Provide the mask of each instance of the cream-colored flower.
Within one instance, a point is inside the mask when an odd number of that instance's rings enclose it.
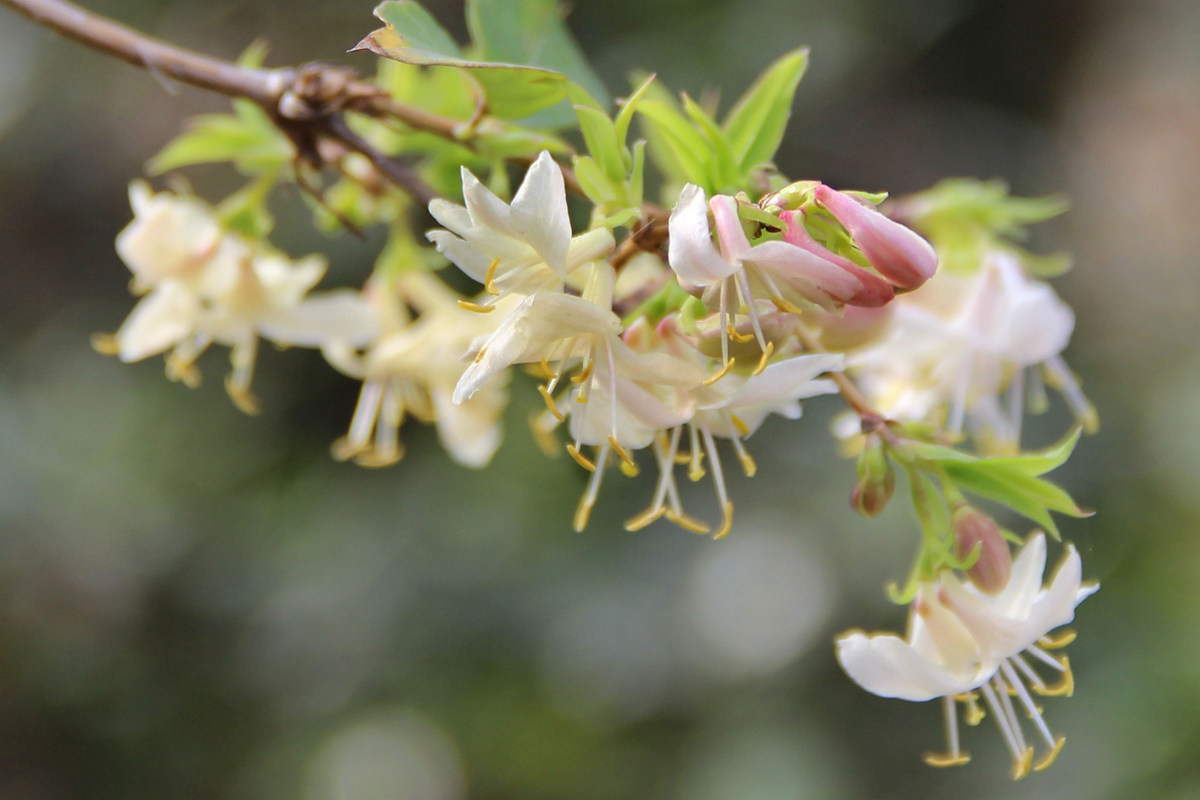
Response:
[[[985,594],[947,569],[935,580],[922,584],[910,608],[908,637],[904,640],[894,634],[851,631],[837,638],[837,655],[842,667],[860,686],[880,696],[922,701],[942,697],[947,728],[948,754],[926,756],[926,762],[936,766],[960,765],[970,759],[959,747],[956,701],[966,704],[968,724],[977,724],[984,714],[978,703],[981,694],[1013,758],[1013,777],[1022,778],[1030,769],[1043,770],[1055,759],[1065,739],[1052,736],[1033,695],[1071,695],[1074,683],[1068,659],[1049,652],[1070,642],[1074,635],[1053,639],[1050,632],[1073,620],[1076,606],[1099,587],[1082,585],[1079,555],[1070,544],[1048,587],[1042,585],[1045,556],[1045,537],[1039,533],[1032,536],[1015,559],[1007,586],[994,595]],[[1017,706],[1030,719],[1049,752],[1034,766],[1034,749],[1026,742]],[[1057,685],[1048,685],[1036,668],[1048,669],[1060,676]]]
[[[548,153],[543,151],[528,171],[511,204],[505,203],[464,167],[462,173],[464,206],[440,199],[430,202],[429,211],[446,230],[432,230],[426,235],[443,254],[494,296],[513,292],[527,296],[543,289],[560,290],[570,274],[577,268],[611,252],[615,244],[611,232],[601,227],[572,237],[561,170]]]

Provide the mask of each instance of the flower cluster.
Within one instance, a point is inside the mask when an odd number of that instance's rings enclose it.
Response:
[[[195,198],[169,193],[153,194],[146,184],[134,181],[129,192],[135,218],[117,238],[117,251],[133,274],[132,292],[144,296],[114,336],[97,336],[96,347],[129,363],[167,351],[167,377],[195,387],[201,376],[194,362],[212,342],[231,347],[232,370],[225,383],[230,396],[242,411],[255,414],[259,405],[249,390],[260,336],[280,345],[318,346],[333,337],[362,344],[373,336],[375,328],[358,292],[343,290],[308,296],[327,268],[321,256],[310,256],[295,262],[265,246],[226,229],[211,208]]]

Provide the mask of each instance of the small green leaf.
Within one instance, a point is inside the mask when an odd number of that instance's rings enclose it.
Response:
[[[291,143],[274,125],[262,110],[256,104],[243,100],[234,100],[235,114],[205,114],[193,118],[185,131],[170,142],[148,163],[147,168],[151,174],[159,174],[185,166],[204,163],[231,162],[244,174],[254,175],[277,171],[294,157],[294,149]]]
[[[588,151],[611,181],[618,183],[624,183],[625,169],[621,147],[613,121],[602,111],[588,106],[576,105],[575,109]]]
[[[615,201],[615,193],[612,186],[603,170],[591,156],[583,156],[575,159],[573,166],[581,187],[588,198],[598,205],[609,203]]]
[[[745,174],[757,166],[771,161],[783,138],[795,93],[808,65],[808,48],[800,48],[789,53],[771,64],[734,105],[726,117],[723,127],[741,173]]]
[[[678,167],[680,177],[704,187],[710,193],[716,190],[708,161],[704,156],[708,151],[708,145],[704,137],[697,131],[686,117],[664,102],[647,99],[639,103],[637,110],[646,122],[647,132],[652,150],[659,143]]]
[[[1040,476],[1060,466],[1068,460],[1079,440],[1082,432],[1081,428],[1077,427],[1057,443],[1045,449],[1016,456],[996,457],[987,459],[988,463],[1010,468],[1029,476]]]
[[[736,191],[740,182],[736,164],[731,147],[719,125],[696,103],[685,93],[682,98],[685,111],[707,139],[711,165],[710,170],[716,182],[713,191]]]
[[[621,109],[614,122],[618,141],[624,146],[627,139],[628,130],[632,121],[634,112],[639,102],[647,95],[656,76],[651,73],[621,105]]]

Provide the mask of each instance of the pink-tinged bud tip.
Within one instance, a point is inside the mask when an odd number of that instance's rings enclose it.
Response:
[[[989,594],[994,594],[1005,588],[1009,582],[1012,566],[1010,549],[997,524],[990,516],[969,505],[962,505],[953,512],[952,523],[955,539],[955,555],[961,559],[967,558],[978,546],[980,554],[972,566],[966,570],[967,576],[978,589]]]
[[[817,201],[833,215],[849,232],[855,244],[874,268],[893,285],[901,289],[909,290],[917,288],[933,275],[938,265],[938,257],[931,244],[915,232],[848,194],[820,185],[814,191]]]

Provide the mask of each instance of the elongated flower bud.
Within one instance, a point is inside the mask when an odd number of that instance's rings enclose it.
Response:
[[[859,480],[851,493],[850,501],[853,508],[864,516],[873,517],[882,512],[893,495],[895,488],[895,471],[887,457],[886,449],[877,436],[870,435],[859,458],[857,468]]]
[[[817,201],[833,215],[849,232],[855,244],[874,268],[896,287],[908,290],[917,288],[933,275],[938,265],[938,257],[932,246],[924,238],[905,226],[892,220],[848,194],[820,185],[814,191]]]
[[[995,521],[988,515],[969,505],[962,505],[953,512],[952,522],[955,539],[955,553],[959,559],[967,558],[978,546],[980,554],[974,563],[966,572],[967,576],[978,589],[989,594],[999,593],[1008,583],[1012,568],[1012,561],[1009,547]]]

